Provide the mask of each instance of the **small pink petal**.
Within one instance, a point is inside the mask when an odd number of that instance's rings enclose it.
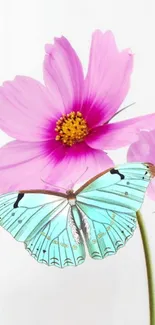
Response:
[[[141,131],[139,135],[138,141],[133,143],[129,148],[128,150],[127,157],[128,161],[136,161],[149,162],[155,164],[155,150],[154,152],[155,144],[155,130],[154,130],[150,132],[145,131]]]
[[[46,52],[44,63],[44,79],[47,86],[52,94],[59,91],[62,101],[62,107],[64,107],[65,113],[70,112],[73,108],[79,110],[81,106],[83,95],[84,80],[82,66],[79,59],[77,55],[65,37],[57,38],[56,37],[54,45],[47,44],[45,48]]]
[[[86,77],[85,84],[84,104],[82,110],[83,115],[84,115],[88,122],[90,127],[92,127],[103,124],[111,118],[118,109],[121,104],[126,96],[129,89],[130,82],[130,78],[133,67],[133,56],[128,48],[120,53],[116,46],[114,37],[112,32],[108,31],[103,34],[101,31],[97,30],[93,35],[92,39],[92,43],[90,53],[88,72]]]
[[[149,132],[145,131],[141,131],[139,134],[138,141],[133,143],[129,148],[128,151],[127,156],[127,160],[130,162],[140,161],[141,162],[148,162],[154,164],[155,164],[155,149],[154,151],[155,145],[155,129]],[[153,200],[155,200],[155,179],[152,179],[148,187],[147,192],[148,196]]]
[[[46,189],[47,185],[41,179],[41,174],[43,169],[48,162],[48,153],[46,147],[46,143],[43,144],[39,142],[38,143],[32,142],[13,141],[3,146],[0,150],[0,193],[5,193],[10,191],[14,191],[36,189]],[[51,151],[57,149],[58,144],[55,140],[51,145]],[[51,164],[51,168],[49,172],[52,174],[53,172],[53,165]]]
[[[119,122],[104,125],[93,129],[91,134],[87,136],[86,140],[85,140],[88,145],[95,149],[110,150],[121,148],[121,147],[129,145],[134,142],[138,140],[138,135],[141,129],[142,130],[146,130],[146,129],[150,130],[154,129],[155,123],[155,113],[144,116],[142,116]]]
[[[103,171],[108,168],[113,166],[113,162],[108,156],[107,154],[102,151],[89,148],[84,142],[72,146],[71,148],[62,147],[61,155],[63,150],[63,159],[61,160],[56,151],[55,158],[57,162],[54,168],[53,172],[49,173],[50,167],[50,161],[44,170],[42,175],[47,181],[53,185],[64,187],[66,189],[72,189],[78,179],[77,183],[81,183],[85,181]],[[53,154],[51,158],[53,159]]]
[[[6,132],[9,136],[13,137],[19,140],[30,141],[35,141],[44,140],[50,137],[51,139],[52,134],[48,135],[49,124],[51,120],[56,121],[56,117],[60,115],[59,111],[55,108],[55,104],[52,99],[46,88],[39,82],[31,78],[27,77],[18,76],[11,82],[5,82],[1,88],[0,86],[0,126],[2,130]]]
[[[152,179],[148,187],[147,192],[148,195],[151,200],[155,200],[155,179]]]

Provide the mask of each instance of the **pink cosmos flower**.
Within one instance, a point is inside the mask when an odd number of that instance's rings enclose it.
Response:
[[[16,140],[9,143],[0,149],[0,191],[4,192],[22,189],[47,189],[47,184],[42,181],[67,188],[89,167],[83,176],[85,179],[96,174],[113,165],[112,160],[103,150],[116,149],[130,144],[138,139],[137,132],[145,127],[152,130],[155,120],[155,114],[114,123],[110,122],[123,101],[129,89],[131,72],[133,67],[133,56],[128,48],[120,52],[116,46],[113,34],[109,31],[104,34],[100,31],[95,31],[92,37],[88,70],[85,79],[79,58],[65,37],[56,38],[54,45],[47,45],[44,63],[44,76],[45,86],[30,77],[17,76],[14,81],[4,83],[0,90],[0,128]]]
[[[155,165],[155,129],[149,132],[145,131],[141,131],[138,138],[138,141],[134,142],[129,148],[127,156],[128,160],[128,161],[132,162],[132,161],[136,162],[137,161],[145,162],[149,162]],[[154,177],[151,181],[147,191],[147,193],[152,200],[155,200],[155,179]]]

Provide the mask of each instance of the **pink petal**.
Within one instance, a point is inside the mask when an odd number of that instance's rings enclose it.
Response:
[[[41,179],[41,175],[43,168],[47,165],[48,161],[47,148],[44,142],[44,146],[40,143],[33,143],[18,141],[12,141],[0,149],[0,193],[5,193],[11,191],[18,191],[24,189],[24,190],[35,189],[46,189],[47,185]],[[58,144],[55,140],[51,145],[53,151],[57,149]],[[53,165],[51,163],[50,175],[53,171]]]
[[[83,96],[84,79],[83,74],[82,67],[78,57],[75,52],[66,38],[62,37],[60,38],[56,38],[54,45],[46,45],[46,54],[44,62],[44,76],[45,82],[50,91],[52,95],[59,91],[62,99],[62,105],[64,108],[66,113],[71,111],[75,109],[79,110],[80,109]]]
[[[10,82],[5,82],[3,86],[4,87],[0,87],[0,126],[2,130],[6,132],[10,136],[16,138],[19,140],[30,141],[35,141],[44,140],[48,138],[52,138],[52,134],[48,135],[49,125],[52,118],[54,123],[53,130],[53,137],[56,118],[60,114],[55,107],[55,103],[52,99],[47,90],[42,84],[35,80],[28,77],[17,76],[14,81]],[[52,132],[52,128],[51,126],[50,132]]]
[[[92,177],[103,171],[108,168],[113,166],[113,162],[108,156],[107,154],[102,151],[89,148],[84,142],[83,142],[68,148],[64,147],[60,149],[63,150],[63,158],[60,162],[56,151],[55,157],[57,164],[55,165],[53,173],[49,174],[49,170],[51,170],[50,165],[50,161],[44,170],[42,175],[46,180],[54,186],[54,185],[62,187],[67,190],[68,189],[72,189],[75,184],[82,183]]]
[[[152,179],[148,187],[147,192],[148,195],[150,199],[155,200],[155,179]]]
[[[155,150],[154,152],[155,144],[155,130],[154,130],[150,132],[144,131],[140,132],[138,139],[138,141],[130,145],[127,156],[128,161],[136,161],[149,162],[155,164]]]
[[[111,150],[120,148],[129,145],[137,140],[140,130],[146,130],[146,129],[150,130],[154,129],[155,123],[155,113],[144,116],[141,116],[137,118],[133,118],[128,120],[123,121],[104,125],[93,129],[89,136],[87,136],[86,140],[85,140],[88,145],[93,148],[98,149],[107,150],[107,149]]]
[[[85,82],[85,104],[83,105],[82,112],[88,122],[90,127],[92,127],[103,124],[111,118],[118,109],[121,104],[126,96],[129,89],[130,81],[130,76],[132,71],[133,65],[133,56],[129,49],[119,52],[116,46],[114,37],[112,32],[108,31],[105,33],[100,32],[102,31],[97,30],[93,35],[87,76]]]
[[[155,145],[155,129],[149,132],[145,131],[140,132],[139,134],[138,141],[130,145],[127,155],[127,160],[131,162],[139,161],[143,162],[147,162],[155,164],[155,149],[154,151]],[[147,192],[148,196],[153,200],[155,200],[155,179],[152,179],[148,187]]]
[[[55,141],[41,142],[34,142],[12,141],[0,149],[0,193],[4,193],[14,191],[36,189],[45,189],[65,192],[68,188],[73,187],[78,178],[80,178],[80,183],[92,177],[98,173],[108,168],[113,166],[113,162],[107,155],[107,154],[101,151],[89,148],[84,142],[70,147],[63,146],[61,143],[54,140]],[[89,170],[86,170],[87,166]]]

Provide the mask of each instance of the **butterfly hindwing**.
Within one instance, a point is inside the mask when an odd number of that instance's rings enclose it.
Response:
[[[48,265],[54,265],[62,268],[68,266],[76,266],[84,262],[85,258],[85,251],[82,237],[74,221],[73,217],[71,213],[71,208],[68,204],[62,213],[67,217],[60,221],[59,216],[54,220],[49,223],[40,231],[39,231],[37,235],[29,241],[26,242],[26,248],[31,254],[38,262],[42,262]],[[59,229],[61,224],[63,222],[65,222],[63,229]]]
[[[100,176],[85,187],[78,194],[76,203],[80,213],[82,222],[82,228],[86,241],[89,253],[92,258],[100,259],[112,254],[116,253],[119,248],[123,247],[128,239],[132,236],[136,226],[136,213],[140,208],[143,202],[145,193],[148,185],[151,178],[151,174],[147,165],[148,164],[137,163],[133,164],[126,164],[117,167]]]
[[[11,193],[0,196],[0,225],[13,235],[13,237],[17,240],[25,243],[25,247],[29,252],[37,261],[50,265],[55,265],[59,267],[64,267],[70,265],[77,265],[82,263],[85,258],[85,253],[83,241],[79,231],[75,223],[72,215],[70,206],[65,198],[58,196],[34,193],[25,194],[17,193]],[[76,232],[77,236],[74,236]]]
[[[101,259],[109,255],[116,253],[119,248],[124,246],[126,242],[132,235],[136,227],[136,216],[135,212],[130,215],[117,212],[111,210],[101,209],[100,208],[84,204],[77,202],[82,221],[82,228],[86,241],[89,253],[91,257],[97,259]]]

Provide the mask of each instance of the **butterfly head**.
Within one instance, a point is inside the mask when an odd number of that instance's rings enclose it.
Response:
[[[68,190],[67,189],[66,194],[69,200],[70,199],[75,199],[76,198],[75,194],[73,190]]]

